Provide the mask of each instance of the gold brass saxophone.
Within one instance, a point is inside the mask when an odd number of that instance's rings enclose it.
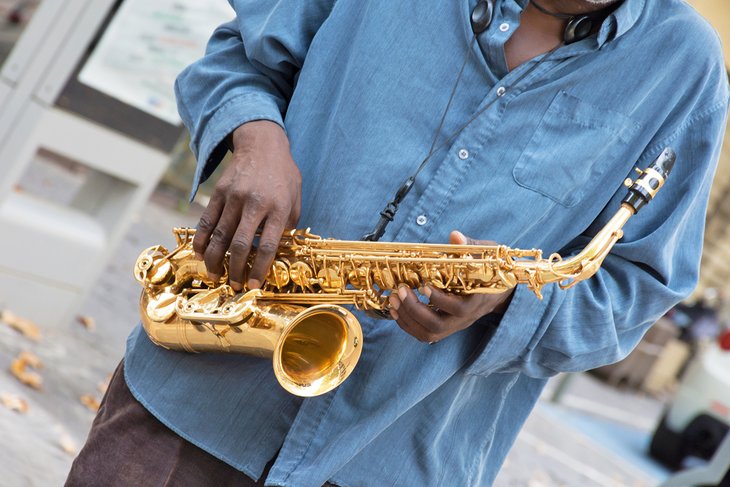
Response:
[[[675,154],[668,148],[635,180],[626,179],[629,191],[615,215],[579,254],[563,260],[557,253],[544,260],[541,250],[512,249],[503,245],[483,246],[347,241],[324,239],[305,230],[292,230],[284,235],[269,273],[261,289],[236,292],[228,285],[228,258],[224,261],[225,271],[218,281],[209,280],[204,262],[195,259],[192,243],[196,231],[185,228],[173,229],[178,246],[170,252],[160,245],[143,250],[135,264],[135,277],[143,287],[140,304],[143,327],[153,342],[166,348],[191,352],[219,352],[242,353],[272,358],[276,377],[283,388],[296,395],[308,397],[326,393],[341,384],[353,370],[360,356],[364,340],[359,322],[344,305],[349,305],[379,317],[388,317],[388,294],[402,284],[415,288],[428,284],[453,294],[500,293],[525,283],[540,299],[542,286],[555,282],[564,290],[595,274],[612,247],[623,235],[622,228],[629,218],[653,198],[664,183],[674,163]]]

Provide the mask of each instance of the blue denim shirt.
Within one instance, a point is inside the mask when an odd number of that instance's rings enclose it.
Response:
[[[627,355],[658,316],[691,292],[697,281],[707,198],[720,149],[728,102],[727,80],[719,42],[711,28],[682,1],[625,0],[592,37],[562,48],[516,84],[535,59],[508,71],[503,46],[518,25],[526,0],[496,0],[495,19],[474,45],[440,137],[441,143],[483,105],[495,102],[437,154],[420,176],[382,240],[446,243],[452,228],[476,238],[567,255],[577,252],[617,209],[625,192],[622,181],[671,145],[679,157],[673,173],[655,200],[625,226],[625,234],[594,277],[566,291],[549,284],[541,301],[527,288],[518,288],[504,317],[490,316],[431,347],[417,341],[392,322],[360,316],[365,338],[362,357],[352,376],[333,392],[306,400],[286,394],[275,381],[270,361],[244,356],[170,352],[153,346],[139,328],[129,337],[125,376],[134,395],[158,418],[188,440],[256,479],[278,451],[266,485],[317,486],[328,480],[342,486],[489,485],[548,378],[560,371],[579,371],[614,362]],[[410,0],[232,0],[238,18],[216,30],[205,57],[183,72],[176,83],[181,115],[192,135],[192,148],[200,161],[195,186],[212,172],[223,155],[222,139],[240,124],[256,119],[270,119],[285,127],[304,180],[300,225],[324,236],[356,240],[373,228],[380,210],[425,155],[472,37],[468,15],[476,0],[429,2]]]

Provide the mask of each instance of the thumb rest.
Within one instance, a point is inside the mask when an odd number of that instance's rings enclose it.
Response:
[[[142,252],[135,265],[135,277],[143,287],[140,306],[143,327],[152,341],[165,348],[190,352],[220,352],[239,353],[272,358],[277,381],[289,392],[306,398],[325,393],[340,385],[353,370],[361,354],[363,338],[359,322],[345,306],[349,305],[381,319],[389,316],[388,295],[403,284],[413,289],[428,285],[455,294],[503,293],[520,284],[526,285],[541,299],[541,288],[550,283],[557,283],[561,289],[567,289],[595,274],[612,247],[623,235],[622,228],[629,218],[650,201],[663,185],[675,161],[674,152],[668,148],[634,181],[627,179],[628,193],[616,213],[580,253],[565,260],[555,253],[545,260],[540,249],[520,250],[501,245],[468,245],[348,241],[321,238],[308,230],[291,230],[282,237],[275,259],[261,288],[236,292],[228,285],[228,254],[224,261],[224,274],[216,281],[209,279],[204,262],[196,260],[192,246],[195,230],[184,228],[173,229],[178,246],[171,252],[158,244]],[[255,257],[255,249],[249,258],[249,267]]]

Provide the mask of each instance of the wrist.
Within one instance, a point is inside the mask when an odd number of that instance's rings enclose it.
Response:
[[[285,132],[279,124],[268,120],[257,120],[245,123],[236,128],[225,140],[230,150],[234,153],[264,147],[270,150],[273,144],[284,146],[288,149],[288,139]]]
[[[504,298],[498,303],[494,307],[491,312],[498,314],[504,314],[509,306],[514,293],[514,288],[508,291],[503,294]]]

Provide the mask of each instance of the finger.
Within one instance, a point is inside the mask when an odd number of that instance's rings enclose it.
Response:
[[[460,296],[452,294],[448,294],[440,290],[430,286],[426,286],[423,291],[423,294],[428,297],[430,304],[436,307],[443,312],[450,315],[459,317],[464,316],[471,310],[471,300],[467,297]]]
[[[416,323],[426,330],[429,334],[442,334],[448,327],[439,314],[424,304],[420,302],[414,292],[406,286],[401,286],[398,290],[398,296],[401,302],[398,312],[400,317]]]
[[[397,310],[400,308],[401,302],[396,293],[392,293],[389,299],[391,306],[391,316],[402,330],[420,341],[429,343],[435,340],[431,333],[406,315],[401,316]]]
[[[229,272],[236,272],[230,279],[232,285],[237,291],[241,288],[248,270],[249,255],[254,247],[254,240],[265,217],[264,211],[260,210],[256,211],[253,207],[244,207],[236,234],[236,240],[231,242],[231,253],[229,261]]]
[[[468,245],[468,239],[465,235],[458,231],[452,231],[450,234],[450,243],[456,245]]]
[[[280,240],[285,229],[285,220],[279,216],[272,215],[267,218],[264,228],[259,240],[254,261],[249,276],[247,284],[249,289],[256,289],[260,287],[267,275],[278,250]]]
[[[399,319],[395,321],[403,331],[420,341],[426,343],[432,343],[439,340],[436,336],[408,317],[406,316],[399,316]]]
[[[240,219],[240,207],[231,204],[227,204],[217,223],[216,227],[212,231],[211,236],[204,254],[204,259],[209,276],[213,280],[217,280],[222,274],[224,270],[223,265],[223,261],[225,254],[228,249]]]
[[[248,259],[259,223],[254,223],[258,218],[246,215],[241,220],[230,244],[229,275],[229,280],[231,285],[236,292],[242,290]]]
[[[294,206],[291,211],[286,226],[287,229],[293,229],[297,227],[297,226],[301,211],[301,198],[297,196]]]
[[[211,198],[207,207],[200,219],[197,226],[195,236],[193,242],[193,249],[199,259],[201,259],[205,252],[211,235],[217,224],[223,211],[225,199],[216,191]]]
[[[497,245],[496,241],[488,240],[477,240],[472,238],[465,235],[459,231],[452,231],[450,234],[450,243],[456,245]]]

